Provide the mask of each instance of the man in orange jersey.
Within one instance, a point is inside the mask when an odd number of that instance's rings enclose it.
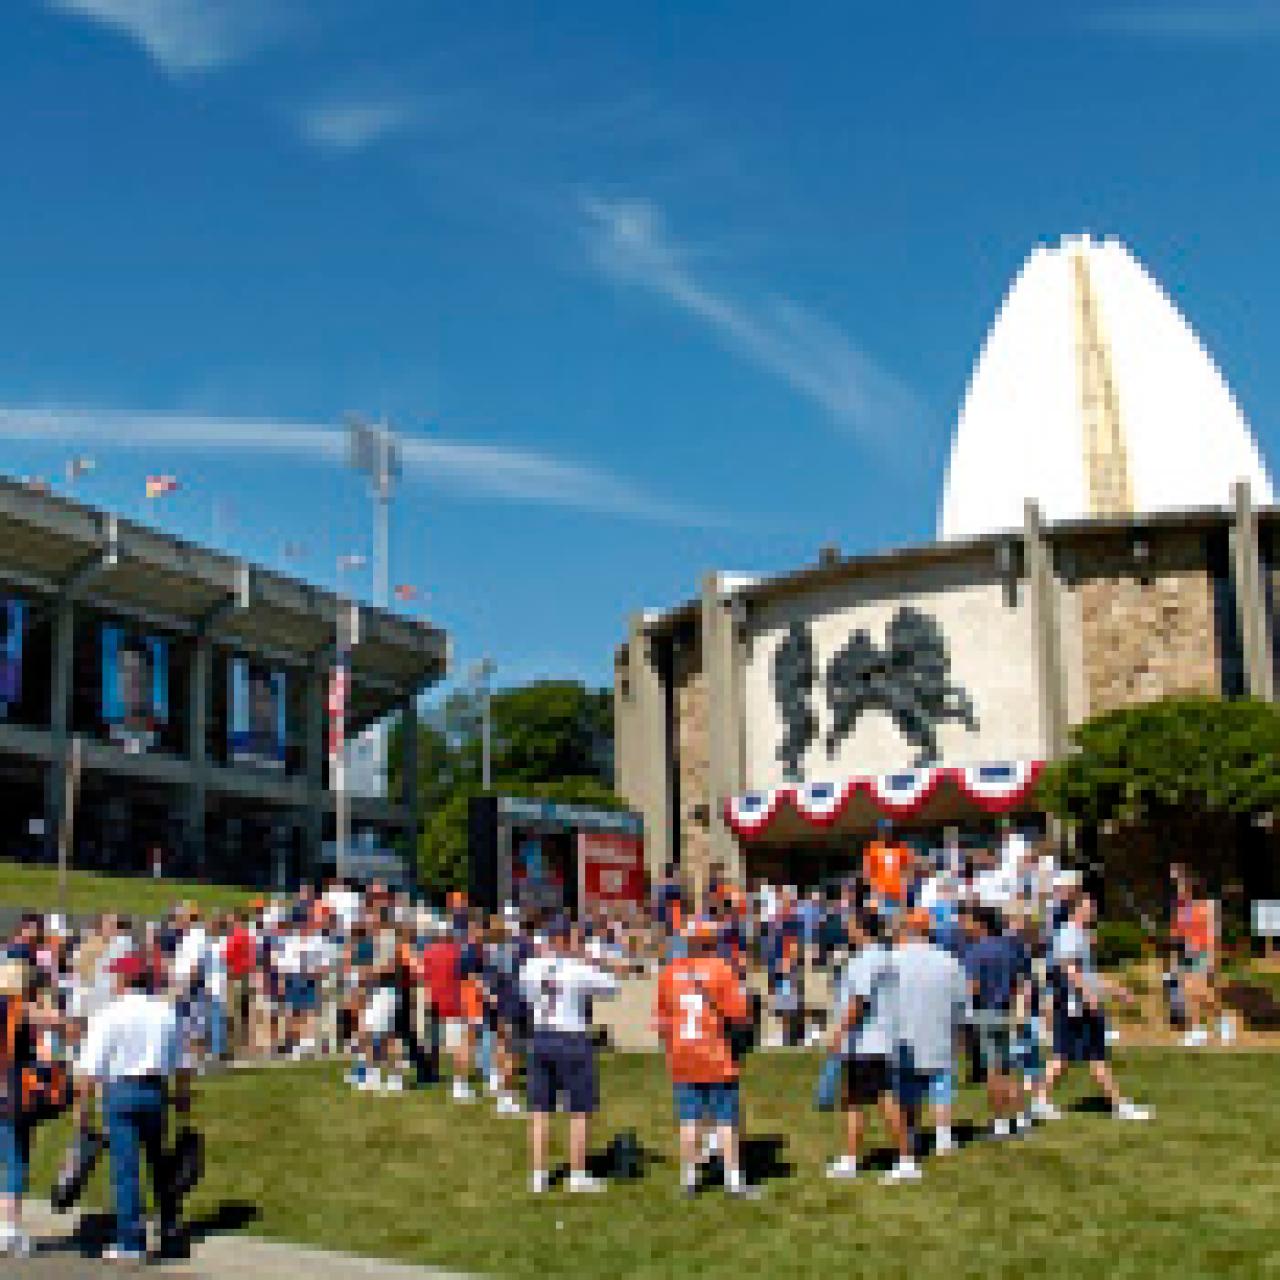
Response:
[[[877,839],[869,843],[864,850],[862,871],[863,879],[868,888],[871,906],[881,918],[891,923],[896,920],[907,904],[913,860],[911,851],[907,845],[893,839],[892,824],[888,819],[881,819],[877,824]]]
[[[692,1196],[698,1190],[701,1125],[714,1136],[723,1159],[726,1192],[753,1199],[759,1190],[747,1184],[740,1168],[738,1134],[739,1110],[739,1072],[729,1040],[730,1025],[749,1021],[750,1013],[743,987],[732,965],[716,953],[721,931],[715,921],[693,920],[685,931],[689,954],[669,961],[660,972],[656,995],[655,1021],[666,1048],[679,1129],[683,1192]]]

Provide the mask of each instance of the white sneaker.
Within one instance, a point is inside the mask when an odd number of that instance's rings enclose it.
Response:
[[[1037,1101],[1032,1102],[1031,1113],[1036,1120],[1045,1121],[1057,1121],[1062,1119],[1062,1112],[1051,1102]]]
[[[955,1150],[956,1146],[953,1136],[949,1128],[945,1129],[936,1129],[935,1134],[934,1155],[940,1155],[947,1154]]]
[[[550,1186],[550,1181],[549,1174],[545,1171],[533,1171],[530,1176],[529,1189],[531,1194],[541,1194],[546,1192]]]
[[[998,1118],[994,1120],[992,1130],[992,1137],[996,1139],[1005,1139],[1012,1136],[1013,1128],[1010,1121],[1005,1118]]]
[[[826,1178],[833,1180],[850,1180],[856,1177],[859,1171],[857,1159],[844,1154],[829,1164],[826,1170]]]
[[[523,1114],[523,1108],[519,1100],[510,1094],[499,1094],[496,1103],[496,1114],[504,1116],[519,1116]]]
[[[375,1092],[380,1090],[382,1086],[382,1079],[380,1070],[376,1068],[369,1068],[365,1073],[362,1080],[355,1086],[358,1090],[366,1092]]]
[[[1209,1041],[1209,1034],[1206,1028],[1197,1026],[1187,1033],[1182,1040],[1182,1047],[1187,1048],[1193,1048],[1205,1046]]]
[[[404,1088],[404,1084],[402,1079],[398,1074],[393,1074],[388,1076],[383,1086],[383,1092],[390,1094],[403,1092]]]
[[[725,1191],[727,1195],[737,1198],[752,1201],[761,1199],[763,1195],[763,1190],[758,1184],[750,1184],[743,1180],[726,1182]]]
[[[1228,1015],[1224,1015],[1220,1020],[1219,1029],[1219,1037],[1220,1041],[1224,1046],[1233,1043],[1236,1037],[1236,1027],[1234,1019]]]
[[[473,1103],[476,1099],[476,1095],[467,1082],[460,1079],[455,1079],[452,1088],[452,1100],[459,1103]]]
[[[147,1259],[144,1251],[127,1249],[115,1244],[104,1249],[101,1256],[103,1261],[112,1262],[122,1262],[134,1264],[144,1264]]]
[[[1117,1120],[1134,1121],[1146,1121],[1151,1119],[1153,1115],[1152,1109],[1138,1105],[1128,1100],[1122,1100],[1114,1109],[1113,1114]]]
[[[576,1171],[571,1173],[568,1182],[568,1190],[572,1193],[601,1193],[607,1190],[607,1185],[605,1181],[596,1178],[587,1171]]]
[[[883,1175],[881,1181],[885,1184],[919,1181],[923,1175],[915,1161],[900,1161]]]
[[[24,1232],[16,1228],[6,1227],[0,1234],[0,1256],[11,1257],[17,1259],[29,1258],[32,1253],[32,1243],[30,1237]]]

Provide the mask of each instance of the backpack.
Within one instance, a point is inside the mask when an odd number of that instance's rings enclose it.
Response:
[[[55,1062],[27,1061],[20,1047],[25,1021],[25,1003],[19,996],[0,997],[0,1080],[4,1080],[0,1100],[10,1112],[36,1123],[58,1116],[70,1103],[70,1084],[65,1065]]]

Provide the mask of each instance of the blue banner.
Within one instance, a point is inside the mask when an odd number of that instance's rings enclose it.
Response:
[[[160,731],[168,722],[168,642],[160,637],[133,633],[115,624],[103,624],[101,634],[102,683],[102,718],[110,736],[131,751],[149,750],[156,744]]]
[[[287,673],[236,656],[230,660],[228,688],[228,749],[231,760],[237,763],[244,762],[282,769],[286,761],[287,729]]]
[[[20,699],[22,691],[22,672],[24,637],[26,621],[26,606],[24,602],[11,598],[0,598],[0,719],[7,715],[11,706]]]

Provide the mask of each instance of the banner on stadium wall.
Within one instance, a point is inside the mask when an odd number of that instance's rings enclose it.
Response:
[[[595,832],[581,832],[578,836],[579,895],[582,906],[606,908],[623,903],[642,904],[646,898],[646,885],[643,840],[636,836]]]
[[[14,598],[0,597],[0,719],[4,719],[13,705],[19,701],[22,691],[22,670],[26,617],[26,604]]]
[[[228,750],[231,761],[280,770],[285,768],[287,736],[287,688],[285,672],[245,658],[236,657],[230,660],[228,688]]]
[[[168,672],[169,643],[161,637],[137,633],[113,624],[104,624],[101,629],[102,719],[109,737],[133,755],[153,749],[169,719]]]

